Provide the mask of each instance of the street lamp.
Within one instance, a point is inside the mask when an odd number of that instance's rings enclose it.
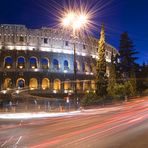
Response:
[[[80,32],[80,30],[86,28],[89,22],[88,17],[89,16],[85,13],[74,12],[70,12],[66,14],[65,14],[64,18],[62,20],[62,26],[66,28],[68,28],[72,30],[72,35],[74,42],[73,41],[74,47],[74,62],[73,60],[74,66],[74,79],[73,77],[74,81],[74,95],[75,107],[78,108],[77,92],[76,79],[77,72],[76,61],[76,38],[78,38],[76,32]]]

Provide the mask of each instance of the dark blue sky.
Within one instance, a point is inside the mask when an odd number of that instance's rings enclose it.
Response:
[[[91,5],[95,11],[97,10],[96,16],[94,18],[96,26],[99,30],[92,30],[97,38],[100,30],[100,24],[104,21],[106,28],[106,35],[107,41],[117,48],[119,47],[120,34],[126,30],[129,34],[130,38],[133,40],[135,47],[139,53],[137,56],[139,57],[138,63],[148,62],[148,12],[147,8],[148,4],[148,0],[81,0],[83,4]],[[35,28],[43,26],[53,26],[55,27],[57,23],[56,18],[54,14],[58,14],[59,10],[57,9],[62,9],[62,6],[67,5],[68,1],[72,2],[75,0],[0,0],[0,24],[4,23],[13,24],[23,24],[28,27]]]

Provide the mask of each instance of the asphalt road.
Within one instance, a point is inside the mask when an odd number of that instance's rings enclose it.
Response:
[[[148,96],[134,101],[125,103],[120,105],[104,107],[96,109],[86,110],[83,111],[77,115],[72,115],[61,117],[43,118],[23,120],[22,119],[12,120],[8,120],[0,119],[0,147],[7,148],[43,148],[47,147],[48,148],[52,147],[55,148],[148,148]]]

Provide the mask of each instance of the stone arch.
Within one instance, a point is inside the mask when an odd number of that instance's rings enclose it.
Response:
[[[76,61],[76,67],[77,71],[80,71],[81,67],[80,69],[81,65],[80,67],[80,62],[78,61]]]
[[[7,78],[4,80],[3,87],[4,89],[8,89],[12,88],[12,79],[11,78]]]
[[[91,74],[93,72],[93,68],[91,63],[89,67],[90,69]]]
[[[11,67],[12,69],[13,61],[13,60],[11,56],[8,56],[4,58],[4,68],[10,69]]]
[[[30,69],[31,68],[33,69],[38,68],[38,59],[35,57],[33,56],[29,58]]]
[[[77,90],[81,90],[81,84],[80,80],[76,80],[76,88]]]
[[[66,80],[68,81],[64,81],[64,90],[70,90],[71,89],[71,85],[70,81]]]
[[[38,87],[38,82],[36,78],[31,78],[29,82],[29,88],[32,89],[37,89]]]
[[[50,67],[50,63],[48,58],[45,57],[41,59],[42,68],[44,69],[48,69]]]
[[[24,69],[22,68],[26,68],[25,67],[26,62],[24,57],[21,56],[17,58],[17,68]]]
[[[86,67],[85,69],[85,63],[83,61],[82,66],[82,72],[85,72]]]
[[[90,68],[88,64],[89,63],[85,63],[85,72],[90,72]]]
[[[83,90],[89,90],[90,86],[89,88],[89,81],[88,80],[84,80],[83,85]]]
[[[94,80],[91,80],[91,89],[94,90],[96,89],[96,84]]]
[[[44,78],[43,80],[42,78],[42,89],[45,89],[43,90],[48,89],[50,88],[50,80],[48,78]]]
[[[92,72],[95,73],[96,73],[96,67],[94,63],[91,64]]]
[[[21,88],[25,87],[25,80],[22,78],[18,78],[16,84],[17,87],[20,88]]]
[[[69,68],[69,64],[68,60],[64,60],[64,70],[70,69]]]
[[[59,65],[59,61],[57,59],[53,59],[52,65],[53,63],[53,68],[58,70],[60,66]]]
[[[61,88],[61,81],[59,79],[55,79],[53,85],[53,89],[56,90],[60,90]]]

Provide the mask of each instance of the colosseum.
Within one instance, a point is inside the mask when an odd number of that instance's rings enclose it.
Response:
[[[1,24],[0,27],[0,79],[1,91],[5,90],[27,88],[31,90],[39,90],[43,92],[54,94],[61,93],[59,94],[73,93],[74,87],[74,44],[75,46],[76,52],[75,56],[76,60],[76,76],[75,80],[78,93],[83,93],[91,90],[95,90],[96,62],[98,58],[98,39],[91,37],[84,37],[80,36],[74,41],[69,32],[64,30],[44,27],[37,29],[28,29],[25,25]],[[111,54],[112,50],[117,55],[117,50],[112,46],[106,43],[106,60],[108,64],[107,69],[108,74],[108,67],[111,60]]]

